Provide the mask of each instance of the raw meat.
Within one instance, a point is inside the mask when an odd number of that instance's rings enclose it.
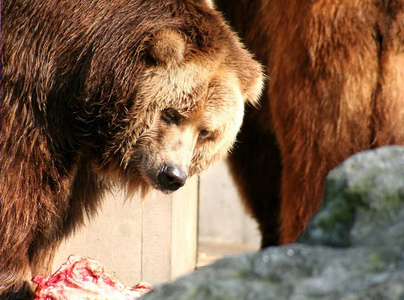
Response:
[[[105,273],[104,268],[98,261],[84,257],[71,255],[67,262],[63,264],[59,270],[52,275],[46,278],[42,275],[35,276],[32,281],[38,285],[34,294],[34,300],[63,300],[86,299],[91,299],[104,300],[108,299],[121,300],[130,300],[138,298],[152,289],[151,285],[144,283],[140,283],[132,288],[127,288],[124,284],[112,279],[109,274]]]

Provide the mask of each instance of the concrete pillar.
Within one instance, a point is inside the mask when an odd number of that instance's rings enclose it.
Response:
[[[99,261],[105,266],[107,272],[111,273],[128,286],[132,286],[142,280],[153,284],[170,281],[186,273],[193,271],[196,265],[198,204],[198,178],[195,176],[188,180],[187,184],[175,193],[168,195],[153,190],[143,201],[138,197],[125,201],[122,192],[107,195],[103,205],[97,216],[86,222],[86,226],[82,227],[76,234],[64,242],[56,256],[54,263],[54,271],[56,271],[69,255],[73,254],[90,257]]]

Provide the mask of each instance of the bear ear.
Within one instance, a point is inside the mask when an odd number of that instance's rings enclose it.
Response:
[[[261,72],[257,72],[257,76],[254,82],[252,82],[246,94],[247,98],[247,102],[251,104],[256,107],[259,103],[260,98],[261,98],[264,86],[264,81],[266,78],[264,74],[260,71]]]
[[[149,53],[157,63],[162,63],[167,65],[176,64],[180,63],[183,59],[185,54],[186,48],[186,44],[184,38],[180,33],[170,29],[165,29],[167,30],[162,30],[154,34],[151,39],[149,46]]]
[[[240,80],[243,84],[244,87],[243,92],[247,103],[251,104],[256,107],[259,105],[259,101],[262,95],[263,90],[265,81],[267,78],[263,72],[263,68],[261,64],[250,58],[247,62],[249,63],[242,66],[241,71],[239,75]]]

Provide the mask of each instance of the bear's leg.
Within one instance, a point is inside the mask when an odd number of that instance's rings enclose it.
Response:
[[[32,224],[36,223],[35,211],[31,206],[32,202],[28,201],[20,201],[7,197],[7,202],[0,198],[0,225],[0,299],[24,299],[32,294],[30,284],[30,280],[32,276],[29,256],[27,252],[33,235],[32,228]],[[7,189],[13,191],[11,188],[11,183],[6,181],[7,185],[2,182]],[[8,195],[5,191],[3,195]],[[33,210],[32,214],[28,213]],[[8,174],[9,178],[12,176]]]
[[[0,299],[2,300],[11,299],[9,300],[20,299],[31,299],[32,295],[32,291],[31,284],[29,281],[32,275],[30,270],[29,259],[25,256],[20,256],[18,259],[16,255],[13,261],[9,260],[6,266],[2,265],[0,272]],[[0,260],[1,259],[6,259],[3,256]],[[5,261],[3,260],[3,264]]]
[[[40,240],[41,247],[36,242],[32,242],[29,247],[24,243],[21,248],[25,249],[14,249],[15,251],[10,252],[10,256],[9,263],[2,266],[0,274],[0,283],[9,285],[7,287],[0,285],[0,299],[31,299],[33,291],[33,284],[30,279],[37,274],[50,275],[51,271],[53,258],[60,243],[59,241],[51,241],[45,242],[44,237],[37,239]],[[29,248],[28,255],[26,250],[24,250]],[[22,253],[19,256],[18,253]]]
[[[279,151],[274,136],[271,131],[257,121],[257,114],[262,112],[251,107],[246,113],[241,131],[237,139],[238,141],[229,158],[229,163],[232,176],[235,181],[242,199],[245,208],[258,223],[261,236],[261,248],[273,245],[277,245],[279,241],[280,182],[281,170],[281,164]]]
[[[280,243],[285,244],[295,242],[305,227],[311,217],[318,209],[321,203],[324,183],[327,172],[334,167],[337,163],[332,160],[322,159],[324,160],[313,159],[310,163],[309,169],[304,169],[304,165],[300,170],[290,155],[288,158],[284,159],[284,165],[282,177],[282,183],[281,192],[282,196],[281,213],[281,234]]]
[[[32,291],[31,284],[27,281],[25,281],[18,285],[19,286],[14,286],[0,294],[0,299],[3,300],[31,300],[33,292]]]

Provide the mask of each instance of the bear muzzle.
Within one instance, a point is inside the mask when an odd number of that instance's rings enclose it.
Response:
[[[163,191],[175,191],[177,190],[184,185],[188,177],[188,173],[178,166],[173,164],[168,164],[164,163],[161,168],[159,173],[157,177],[158,185],[158,186],[162,188]]]

